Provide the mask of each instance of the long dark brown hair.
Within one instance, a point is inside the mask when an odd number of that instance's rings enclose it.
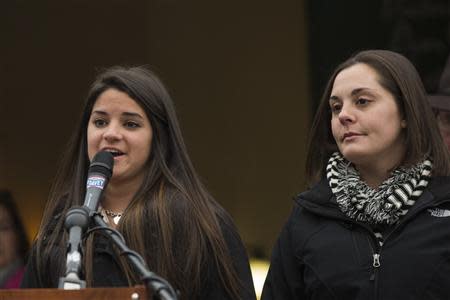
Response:
[[[329,101],[335,78],[341,71],[357,64],[365,64],[374,69],[378,75],[379,84],[392,94],[407,125],[404,129],[406,152],[403,162],[404,165],[411,165],[417,163],[427,155],[431,156],[433,160],[433,176],[450,175],[450,158],[448,150],[441,137],[435,117],[429,104],[423,84],[417,71],[410,61],[400,54],[386,50],[368,50],[359,52],[338,66],[334,71],[327,84],[313,122],[309,138],[306,166],[306,177],[309,185],[316,183],[325,175],[325,168],[330,155],[338,149],[331,130],[331,113]]]
[[[118,228],[124,236],[129,247],[142,255],[146,261],[150,269],[168,280],[175,288],[180,290],[183,299],[196,298],[200,292],[205,265],[213,265],[217,270],[221,283],[231,298],[238,298],[240,284],[222,233],[221,224],[233,225],[228,216],[210,195],[200,181],[188,156],[186,147],[181,134],[173,103],[166,89],[158,78],[150,71],[141,67],[113,67],[101,73],[91,87],[79,124],[72,137],[63,158],[50,194],[36,242],[39,278],[44,285],[50,285],[49,281],[63,274],[64,263],[62,255],[54,255],[55,249],[64,249],[67,237],[63,226],[65,213],[74,205],[82,205],[89,162],[87,151],[87,128],[92,109],[100,94],[111,88],[124,92],[137,102],[144,110],[151,124],[153,135],[150,157],[146,163],[144,181],[132,199],[120,221]],[[92,237],[86,240],[85,270],[87,285],[92,284]],[[121,264],[131,286],[138,281],[125,260],[121,259]]]

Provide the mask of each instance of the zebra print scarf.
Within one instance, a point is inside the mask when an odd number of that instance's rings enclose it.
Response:
[[[391,173],[391,177],[387,179],[376,189],[369,187],[366,183],[361,180],[358,172],[349,161],[345,160],[339,152],[335,152],[331,156],[328,162],[327,169],[327,177],[333,193],[342,212],[352,219],[367,223],[372,226],[381,225],[391,225],[396,223],[403,216],[407,213],[409,208],[413,206],[427,185],[430,177],[432,166],[432,162],[427,159],[411,167],[399,167]]]

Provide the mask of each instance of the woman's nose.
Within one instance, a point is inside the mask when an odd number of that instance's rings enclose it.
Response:
[[[106,129],[103,136],[108,141],[113,141],[118,140],[122,138],[121,129],[120,131],[120,126],[117,124],[110,123],[108,127]]]
[[[351,112],[351,108],[345,106],[343,107],[342,107],[338,117],[341,124],[343,125],[347,125],[353,123],[355,119],[355,117],[352,111]]]

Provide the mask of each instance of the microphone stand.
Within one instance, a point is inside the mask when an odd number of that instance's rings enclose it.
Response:
[[[65,277],[60,277],[59,281],[58,288],[68,290],[75,290],[87,287],[86,286],[86,282],[80,279],[81,263],[81,244],[82,236],[88,227],[89,221],[89,210],[85,207],[73,207],[66,213],[65,226],[69,233],[66,267],[66,272]]]
[[[129,249],[126,244],[121,234],[116,230],[109,227],[105,222],[99,213],[95,212],[93,218],[98,227],[91,229],[94,230],[104,230],[121,252],[121,255],[126,255],[129,261],[138,273],[141,279],[149,289],[153,291],[155,296],[162,300],[177,300],[177,294],[171,285],[165,280],[147,269],[145,262],[141,256],[136,252]]]
[[[60,277],[59,281],[58,288],[68,290],[74,290],[86,288],[86,282],[80,279],[81,263],[81,245],[82,237],[88,227],[90,218],[92,217],[97,226],[86,233],[88,234],[95,230],[104,230],[120,251],[121,255],[126,255],[130,263],[139,274],[141,279],[146,285],[149,290],[153,291],[154,295],[161,300],[178,300],[177,294],[171,285],[165,280],[147,269],[145,262],[141,256],[136,252],[129,249],[126,244],[121,234],[116,230],[108,226],[104,221],[102,216],[96,212],[92,212],[85,206],[71,208],[66,215],[65,226],[69,234],[65,277]]]

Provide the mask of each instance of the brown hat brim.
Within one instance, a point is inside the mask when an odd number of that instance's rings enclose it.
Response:
[[[450,111],[450,95],[429,95],[428,98],[433,109],[445,110]]]

